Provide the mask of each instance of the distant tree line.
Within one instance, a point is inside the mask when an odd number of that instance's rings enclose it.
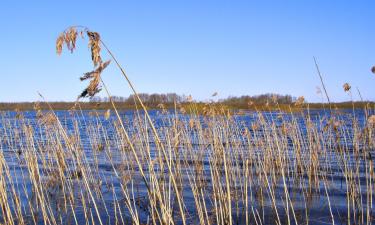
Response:
[[[295,106],[296,98],[290,95],[270,94],[262,94],[253,96],[246,95],[238,97],[230,97],[222,99],[218,99],[217,97],[211,97],[216,100],[210,103],[224,105],[232,109],[261,109],[268,110],[274,108],[276,109],[293,107]],[[56,110],[67,110],[79,107],[80,109],[87,110],[93,109],[104,110],[112,108],[112,106],[108,97],[102,97],[96,96],[87,101],[79,102],[78,106],[75,102],[40,102],[40,108],[47,110],[49,109],[49,105]],[[174,103],[189,105],[189,102],[193,99],[185,95],[179,95],[175,93],[159,94],[151,94],[141,93],[139,96],[145,105],[150,109],[158,109],[160,108],[159,104],[163,104],[167,108],[174,108]],[[116,108],[120,110],[132,109],[136,108],[134,95],[130,95],[130,97],[112,96],[112,100],[116,103]],[[19,102],[17,103],[0,103],[0,111],[9,110],[34,110],[35,102]],[[362,108],[366,107],[375,108],[375,103],[366,101],[367,102],[344,102],[334,103],[333,107],[350,109],[351,108]],[[304,107],[308,105],[309,109],[316,108],[325,108],[330,107],[325,103],[310,103],[303,106]],[[198,105],[204,107],[207,102],[205,101],[193,101]],[[298,106],[299,109],[302,106]]]
[[[156,93],[152,94],[142,93],[138,94],[143,103],[151,105],[160,104],[160,103],[165,104],[171,104],[176,102],[179,103],[183,103],[187,101],[188,97],[184,95],[179,95],[175,93],[159,94]],[[134,104],[136,98],[133,94],[128,97],[114,96],[111,97],[113,102],[118,102],[130,104]],[[96,96],[92,98],[91,97],[90,102],[109,102],[110,99],[107,97],[102,97]]]
[[[221,99],[218,101],[224,104],[235,105],[245,105],[251,103],[258,105],[267,104],[267,103],[272,104],[276,102],[280,104],[290,104],[294,102],[296,98],[290,95],[286,95],[274,94],[268,93],[270,94],[264,94],[252,96],[246,95],[238,97],[230,97],[223,99]],[[142,93],[138,94],[140,98],[145,104],[152,105],[158,104],[162,103],[162,104],[183,103],[188,102],[188,96],[184,95],[179,95],[175,93],[159,94],[155,93],[153,94]],[[135,98],[134,94],[129,96],[130,97],[112,96],[112,100],[115,102],[120,102],[130,104],[134,104]],[[90,102],[109,102],[109,97],[102,97],[96,96],[92,98],[91,97]]]
[[[296,97],[294,97],[290,95],[284,95],[268,93],[269,94],[264,94],[252,96],[246,95],[238,97],[229,97],[225,99],[220,100],[221,103],[234,106],[234,105],[238,106],[253,105],[262,105],[269,104],[273,105],[277,103],[278,104],[291,104],[296,101]]]

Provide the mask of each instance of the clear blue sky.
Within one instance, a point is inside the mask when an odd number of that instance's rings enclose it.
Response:
[[[78,51],[72,55],[66,51],[59,57],[55,53],[55,39],[62,30],[71,25],[84,25],[98,31],[126,69],[138,92],[157,93],[175,92],[179,94],[190,94],[197,99],[209,99],[212,93],[219,92],[219,99],[232,95],[253,95],[271,92],[296,96],[304,96],[310,102],[322,100],[316,93],[316,87],[320,85],[313,60],[313,55],[317,58],[324,76],[330,97],[336,101],[350,100],[348,94],[343,92],[342,85],[346,82],[360,89],[365,99],[375,100],[375,75],[369,70],[375,63],[375,1],[329,1],[323,0],[299,1],[192,1],[17,1],[3,0],[0,4],[0,83],[0,101],[33,101],[39,99],[37,92],[41,92],[48,100],[73,101],[85,86],[77,79],[82,73],[92,70],[87,42],[79,40]],[[114,65],[110,66],[102,75],[113,95],[128,96],[131,92]],[[353,89],[354,99],[358,99],[357,92]]]

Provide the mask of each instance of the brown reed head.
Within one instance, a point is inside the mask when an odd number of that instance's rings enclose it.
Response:
[[[91,51],[91,58],[95,68],[93,71],[85,73],[81,78],[81,81],[85,80],[90,79],[90,82],[87,88],[85,88],[79,96],[79,98],[86,97],[92,97],[101,91],[100,84],[101,79],[100,78],[102,71],[110,64],[110,60],[103,63],[101,55],[101,41],[99,33],[91,31],[86,28],[79,28],[82,29],[78,31],[78,27],[70,27],[63,32],[59,35],[56,41],[56,51],[59,56],[61,54],[64,46],[64,44],[69,51],[73,53],[76,47],[76,40],[77,42],[78,32],[83,39],[86,33],[89,40],[89,47]]]
[[[91,52],[92,60],[94,64],[94,66],[98,66],[97,65],[102,63],[102,60],[100,54],[101,49],[100,44],[100,37],[99,33],[95,32],[87,31],[87,35],[89,38],[89,47],[91,48]]]
[[[346,92],[350,91],[351,87],[349,83],[345,83],[343,86],[344,91]]]
[[[103,63],[101,61],[99,65],[97,68],[90,72],[84,73],[84,75],[79,79],[82,81],[89,79],[90,79],[90,82],[87,88],[83,90],[83,91],[79,97],[93,97],[93,96],[101,91],[100,83],[101,75],[102,71],[110,64],[110,60],[107,61]]]

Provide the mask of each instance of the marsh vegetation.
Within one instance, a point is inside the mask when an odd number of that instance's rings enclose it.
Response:
[[[34,111],[7,111],[0,114],[0,222],[6,224],[239,224],[372,224],[374,219],[374,188],[375,124],[374,107],[366,104],[362,109],[336,110],[329,104],[326,109],[312,110],[305,106],[303,97],[299,98],[288,107],[281,109],[277,99],[272,103],[276,107],[266,111],[255,108],[247,111],[233,111],[217,103],[198,104],[191,100],[184,104],[174,103],[172,111],[161,103],[158,110],[148,110],[123,70],[97,33],[82,27],[70,27],[60,35],[57,42],[57,52],[61,53],[63,45],[73,52],[78,36],[88,36],[95,70],[83,75],[82,80],[89,80],[89,85],[80,93],[80,98],[92,97],[103,88],[108,95],[110,109],[83,111],[79,100],[71,110],[56,111],[51,104],[45,103],[49,109],[44,111],[38,103],[34,105]],[[137,107],[132,111],[122,111],[117,108],[100,76],[110,61],[103,62],[100,53],[103,46],[134,92],[134,103]],[[350,87],[345,86],[343,91],[350,92]],[[302,109],[295,112],[292,107]]]

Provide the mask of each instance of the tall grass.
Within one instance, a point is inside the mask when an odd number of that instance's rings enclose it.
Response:
[[[71,27],[58,37],[57,50],[60,54],[64,44],[73,52],[77,36],[88,34],[95,69],[81,78],[90,80],[90,84],[79,97],[93,96],[103,88],[110,98],[109,88],[101,81],[101,74],[109,62],[103,64],[99,48],[103,45],[134,92],[139,109],[130,115],[117,110],[115,102],[111,101],[111,112],[94,111],[90,113],[80,110],[80,102],[68,114],[52,110],[43,111],[36,105],[34,114],[3,112],[0,121],[0,221],[5,224],[233,224],[373,224],[374,163],[373,159],[375,143],[374,134],[375,124],[374,109],[367,108],[363,117],[353,117],[336,112],[332,114],[315,113],[311,111],[277,110],[267,112],[258,110],[248,112],[248,118],[234,114],[223,107],[207,104],[202,115],[196,104],[192,102],[187,108],[176,103],[174,111],[162,110],[152,116],[138,96],[136,90],[114,56],[100,38],[99,34],[82,27]],[[297,104],[304,105],[301,97]]]

